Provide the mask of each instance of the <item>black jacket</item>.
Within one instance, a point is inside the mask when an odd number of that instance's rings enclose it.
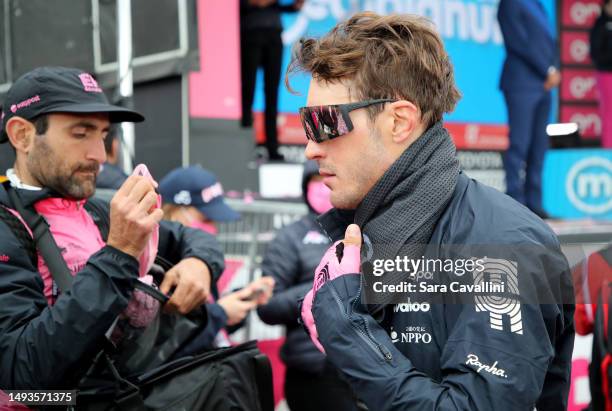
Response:
[[[76,276],[70,290],[60,295],[54,306],[49,306],[43,292],[43,282],[39,272],[7,224],[0,219],[0,253],[4,256],[0,265],[0,385],[1,389],[48,389],[73,388],[91,364],[94,357],[101,349],[105,334],[117,316],[126,308],[138,277],[138,261],[132,257],[108,245],[90,257],[86,265]],[[174,263],[186,257],[197,257],[210,267],[214,283],[224,268],[223,255],[219,245],[213,237],[199,230],[190,229],[176,223],[162,222],[160,228],[159,255]],[[52,195],[45,189],[40,191],[19,190],[25,207]],[[0,186],[0,207],[9,205],[4,188]]]
[[[511,252],[515,245],[525,245],[520,253],[513,253],[511,262],[517,266],[518,287],[521,297],[534,293],[551,296],[544,304],[520,303],[517,310],[506,311],[507,306],[477,306],[474,301],[461,303],[403,304],[387,307],[382,321],[375,320],[360,300],[360,275],[344,275],[324,284],[316,295],[312,309],[320,339],[332,364],[343,372],[353,389],[372,411],[429,410],[534,410],[566,410],[570,381],[571,359],[574,337],[571,275],[567,262],[552,231],[530,211],[509,197],[461,174],[449,204],[437,224],[429,242],[439,258],[452,257],[441,245],[497,245],[499,250]],[[322,220],[328,233],[343,234],[348,221],[332,210]],[[475,281],[470,273],[460,277],[465,281]],[[450,273],[449,278],[459,279],[460,273]]]
[[[258,308],[258,314],[264,322],[274,325],[285,325],[287,329],[286,340],[281,351],[281,356],[287,367],[294,367],[309,372],[321,372],[325,364],[325,357],[316,348],[297,321],[299,314],[298,302],[311,288],[315,270],[321,258],[329,246],[330,241],[316,221],[317,216],[303,196],[311,212],[298,221],[282,229],[267,248],[261,267],[263,275],[272,276],[276,282],[273,296],[267,305]],[[307,162],[305,168],[302,187],[305,194],[308,181],[312,175],[319,173],[315,162]]]
[[[602,13],[596,21],[590,33],[590,51],[591,57],[598,71],[612,71],[612,17],[602,10]]]

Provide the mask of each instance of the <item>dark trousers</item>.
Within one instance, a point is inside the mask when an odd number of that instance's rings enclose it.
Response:
[[[285,380],[285,395],[287,403],[291,411],[357,411],[361,409],[357,407],[357,402],[348,383],[340,379],[338,372],[332,366],[326,366],[323,372],[318,374],[304,372],[295,368],[287,368]]]
[[[248,126],[252,125],[252,110],[256,81],[257,69],[262,66],[264,77],[265,111],[265,124],[266,146],[270,155],[276,154],[278,149],[277,132],[278,91],[280,82],[283,48],[280,30],[272,29],[268,30],[250,30],[241,32],[241,64],[242,86],[242,126]]]
[[[519,92],[503,92],[508,110],[509,136],[509,147],[503,156],[503,160],[506,176],[507,194],[536,212],[542,211],[542,171],[545,154],[548,147],[548,138],[546,130],[551,108],[551,98],[550,93],[540,92]]]

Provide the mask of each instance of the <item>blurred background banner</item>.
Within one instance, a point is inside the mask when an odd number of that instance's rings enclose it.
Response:
[[[303,36],[319,36],[327,32],[339,21],[358,11],[371,10],[382,14],[395,13],[411,13],[426,16],[435,24],[441,34],[454,65],[456,79],[463,96],[454,113],[445,117],[458,148],[494,150],[506,149],[507,143],[506,108],[498,84],[505,53],[501,33],[497,19],[497,0],[312,0],[307,2],[299,14],[285,14],[284,21],[283,42],[285,46],[283,63],[286,68],[290,58],[290,50],[293,43]],[[291,86],[300,93],[294,96],[281,86],[279,98],[279,141],[285,144],[301,144],[305,142],[296,114],[299,107],[303,105],[310,77],[303,75],[296,75],[291,78]],[[259,78],[254,105],[254,110],[263,111],[263,89]],[[256,137],[258,142],[263,141],[263,117],[257,116],[255,122]],[[549,16],[556,16],[554,0],[544,0]],[[551,28],[556,21],[551,18]]]
[[[572,219],[589,217],[602,220],[612,220],[612,151],[600,149],[566,150],[550,150],[547,154],[543,175],[544,188],[543,195],[544,207],[552,214],[561,218]]]

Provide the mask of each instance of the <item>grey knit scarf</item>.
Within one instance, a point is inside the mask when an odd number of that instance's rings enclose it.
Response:
[[[446,129],[438,122],[428,130],[411,145],[385,173],[365,197],[355,212],[355,223],[359,225],[372,244],[376,258],[394,258],[400,252],[410,258],[419,258],[430,239],[438,220],[448,204],[455,188],[460,170],[458,161],[455,155],[455,147]]]

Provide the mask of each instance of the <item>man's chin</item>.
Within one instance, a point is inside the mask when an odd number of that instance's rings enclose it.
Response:
[[[96,178],[94,177],[91,179],[84,179],[73,185],[66,190],[66,196],[74,200],[83,200],[89,198],[94,195],[96,187]]]
[[[334,208],[342,210],[351,210],[357,207],[358,203],[351,201],[345,196],[340,193],[336,193],[335,194],[333,190],[330,197],[330,201]]]

